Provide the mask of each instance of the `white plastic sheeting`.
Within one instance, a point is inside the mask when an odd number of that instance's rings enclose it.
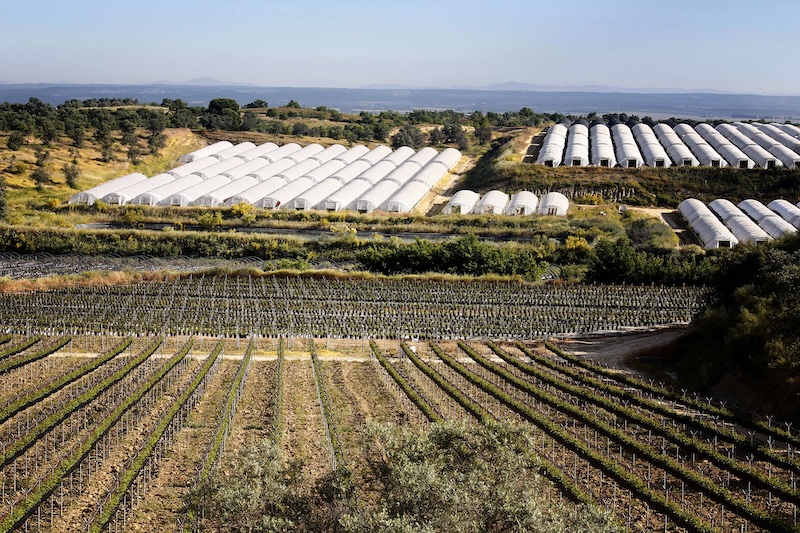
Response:
[[[755,167],[755,161],[736,146],[725,136],[708,124],[702,123],[695,127],[695,131],[705,140],[733,167],[743,169],[751,169]]]
[[[311,178],[314,183],[319,183],[345,167],[345,163],[337,159],[332,159],[310,171],[305,174],[305,177]]]
[[[645,163],[643,157],[637,145],[630,127],[624,124],[616,124],[611,127],[612,138],[615,146],[615,153],[618,164],[625,168],[637,168]]]
[[[313,155],[309,158],[317,161],[321,165],[335,158],[344,154],[347,150],[347,148],[339,144],[333,144],[317,154]]]
[[[199,159],[197,159],[184,165],[182,165],[166,171],[166,173],[171,174],[177,178],[185,177],[195,172],[216,164],[220,162],[216,158],[210,157]]]
[[[369,148],[363,145],[356,145],[347,150],[333,159],[339,160],[348,165],[352,163],[361,157],[369,152]]]
[[[274,191],[255,203],[254,205],[268,209],[276,209],[281,207],[285,204],[289,204],[294,198],[311,188],[314,184],[312,180],[304,177],[300,177]]]
[[[613,146],[613,142],[611,136],[611,132],[607,125],[603,124],[596,124],[590,129],[591,151],[591,163],[596,166],[603,167],[615,167],[617,162]]]
[[[381,145],[362,155],[357,159],[365,161],[371,166],[376,164],[376,163],[392,153],[392,149],[385,145]]]
[[[256,178],[259,181],[263,181],[285,171],[295,165],[295,162],[289,159],[283,158],[285,159],[280,159],[248,174],[249,175]]]
[[[767,216],[761,219],[757,224],[762,228],[771,236],[776,239],[780,238],[787,235],[792,234],[797,232],[797,228],[777,215]]]
[[[728,166],[728,161],[724,158],[702,137],[688,124],[683,123],[678,125],[674,128],[675,132],[693,153],[701,165],[715,167],[724,167]]]
[[[796,228],[800,228],[800,208],[793,204],[783,199],[778,199],[766,204],[768,208],[775,212]]]
[[[474,208],[473,212],[477,214],[503,214],[510,198],[506,193],[498,190],[491,190],[485,194]]]
[[[306,159],[302,161],[284,171],[281,172],[275,175],[284,179],[288,183],[306,175],[307,174],[320,166],[318,161],[311,159]]]
[[[108,194],[137,183],[147,180],[147,176],[140,173],[132,173],[114,179],[73,195],[68,202],[70,204],[82,204],[93,205],[97,200],[102,198]]]
[[[565,216],[569,208],[569,200],[563,194],[556,192],[549,192],[542,196],[537,210],[538,214],[554,216]]]
[[[725,224],[729,218],[735,217],[748,216],[742,210],[730,201],[726,199],[715,199],[707,205]]]
[[[671,160],[650,126],[646,124],[640,123],[634,125],[631,130],[641,149],[644,160],[648,166],[661,168],[671,166]]]
[[[568,129],[566,125],[559,123],[549,128],[540,148],[536,163],[542,164],[549,167],[556,167],[560,165],[562,161],[567,139]]]
[[[757,222],[760,222],[763,218],[776,215],[776,213],[757,200],[751,199],[742,200],[738,205],[738,207]]]
[[[352,180],[332,194],[321,203],[320,207],[328,211],[337,211],[349,209],[359,197],[373,186],[369,181],[359,178]]]
[[[396,182],[400,186],[402,186],[413,178],[420,171],[420,167],[416,163],[410,162],[404,162],[384,177],[383,180],[388,180]]]
[[[328,178],[319,182],[296,197],[287,205],[286,209],[305,210],[317,209],[323,200],[338,190],[343,186],[341,182],[333,178]]]
[[[195,200],[189,204],[193,206],[212,207],[216,207],[224,204],[225,200],[242,192],[258,184],[258,180],[252,176],[244,176],[233,181],[199,197]]]
[[[716,129],[751,159],[761,168],[775,168],[783,165],[782,162],[768,151],[759,145],[753,140],[748,137],[737,128],[730,124],[719,124]]]
[[[800,139],[800,128],[792,124],[787,124],[773,123],[773,125],[786,133],[791,136],[795,138]]]
[[[257,158],[267,159],[264,156],[268,153],[272,152],[278,149],[278,145],[271,142],[267,142],[262,144],[258,145],[253,148],[238,155],[242,159],[245,161],[251,161]]]
[[[312,143],[296,151],[284,156],[285,157],[294,161],[298,163],[305,160],[310,158],[324,151],[324,149],[320,144]]]
[[[730,217],[725,223],[726,227],[730,230],[740,243],[762,243],[772,240],[772,237],[758,225],[745,215],[742,215]]]
[[[430,163],[434,163],[435,162],[443,164],[449,172],[453,169],[460,160],[462,156],[461,152],[454,148],[446,148],[431,160]]]
[[[203,158],[208,157],[233,146],[229,141],[220,141],[186,154],[182,156],[179,160],[180,163],[189,163]]]
[[[416,181],[424,183],[430,190],[449,172],[442,163],[435,163],[431,162],[424,167],[415,175],[413,177],[411,181]]]
[[[678,206],[678,211],[680,212],[690,225],[696,220],[702,216],[714,216],[711,210],[701,201],[693,198],[689,198],[682,201]]]
[[[529,191],[521,191],[512,195],[508,204],[505,210],[505,215],[511,215],[522,216],[534,214],[536,213],[538,205],[538,199],[536,195]]]
[[[589,163],[589,131],[587,125],[580,123],[575,123],[568,129],[568,138],[564,158],[564,166],[587,166]]]
[[[438,155],[438,152],[434,149],[430,147],[424,147],[418,151],[405,162],[416,163],[419,167],[423,167],[429,163],[434,158]]]
[[[411,148],[407,146],[402,146],[393,151],[393,152],[382,159],[382,162],[387,162],[392,163],[396,167],[398,166],[415,154],[415,151]]]
[[[358,177],[367,181],[373,185],[380,181],[396,168],[395,164],[385,160],[381,160],[358,176]]]
[[[288,143],[281,146],[277,149],[268,153],[263,155],[264,158],[271,162],[275,162],[279,160],[287,157],[296,153],[302,149],[298,144],[294,143]],[[291,160],[297,162],[296,157]],[[310,155],[305,156],[310,158]]]
[[[666,124],[661,123],[654,126],[653,130],[660,143],[664,148],[674,164],[678,166],[699,166],[700,162],[692,153],[688,146],[682,141],[680,137],[673,128]]]
[[[392,195],[386,203],[386,210],[390,212],[401,213],[406,213],[411,211],[425,196],[430,190],[425,183],[416,180],[412,180],[399,189],[394,195]]]
[[[738,239],[735,236],[721,221],[712,214],[708,213],[696,218],[694,222],[690,224],[692,229],[702,243],[705,249],[726,248],[732,247],[739,243]]]
[[[262,199],[287,184],[282,178],[272,176],[258,183],[247,189],[228,198],[225,202],[225,206],[232,206],[241,203],[245,203],[255,205]]]
[[[238,156],[252,149],[256,148],[255,144],[251,142],[243,142],[223,150],[210,155],[210,156],[222,161],[235,157],[239,159],[243,162],[247,160]]]
[[[159,205],[168,206],[184,207],[187,206],[201,196],[206,194],[223,186],[230,183],[230,179],[227,176],[217,175],[173,194],[163,199]]]
[[[136,183],[106,195],[101,199],[106,203],[114,205],[123,205],[129,203],[132,199],[141,194],[173,181],[176,179],[173,175],[165,173],[161,173],[145,180]]]
[[[330,177],[338,180],[343,184],[350,182],[371,167],[370,163],[363,160],[358,160],[349,164],[340,170],[331,175]]]
[[[773,124],[752,123],[751,125],[759,129],[763,133],[774,139],[784,146],[796,153],[800,153],[800,139],[792,136]]]
[[[184,190],[204,180],[194,173],[184,177],[175,179],[174,181],[167,183],[149,191],[142,193],[131,199],[130,204],[157,206],[166,198],[174,194]]]
[[[792,169],[800,166],[800,156],[795,152],[772,137],[751,124],[739,122],[734,122],[733,125],[743,134],[780,161],[782,165]]]
[[[242,160],[237,157],[233,157],[220,161],[215,164],[198,170],[192,173],[199,176],[203,179],[207,179],[221,174],[238,166],[245,164]]]
[[[250,174],[269,165],[271,163],[266,159],[257,157],[247,162],[220,173],[221,174],[227,176],[233,180]]]
[[[481,196],[476,192],[464,189],[456,192],[442,210],[442,214],[467,214],[471,212]]]
[[[396,182],[387,180],[382,180],[363,194],[356,200],[355,209],[360,213],[369,213],[376,210],[382,210],[390,197],[399,190],[400,186]]]

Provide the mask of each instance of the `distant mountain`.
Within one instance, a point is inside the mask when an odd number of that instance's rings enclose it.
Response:
[[[502,83],[474,88],[476,90],[507,91],[559,92],[578,92],[611,93],[652,94],[687,94],[692,93],[715,94],[728,94],[712,89],[693,89],[693,90],[673,88],[654,88],[650,87],[638,88],[633,88],[599,85],[564,86],[544,85],[539,85],[521,82],[510,81]]]
[[[201,77],[179,82],[168,80],[161,80],[150,82],[143,82],[136,85],[159,85],[182,86],[240,86],[244,87],[249,86],[254,86],[254,84],[224,81],[220,81],[210,77]]]

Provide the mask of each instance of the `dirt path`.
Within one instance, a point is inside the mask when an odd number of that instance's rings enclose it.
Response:
[[[286,459],[302,462],[302,474],[304,484],[310,492],[322,477],[330,471],[331,465],[321,413],[310,360],[290,361],[286,360],[284,366],[284,394],[282,412],[283,430],[281,440],[281,447]]]
[[[230,436],[226,445],[227,453],[233,453],[244,445],[251,444],[261,439],[271,437],[274,423],[273,416],[275,397],[275,382],[277,370],[277,362],[273,361],[253,361],[241,396],[236,411]]]
[[[643,350],[665,345],[673,341],[685,333],[686,327],[673,327],[649,332],[641,332],[619,335],[607,336],[585,339],[566,339],[557,343],[561,347],[573,354],[623,370],[639,374],[627,364],[626,359],[630,356]]]

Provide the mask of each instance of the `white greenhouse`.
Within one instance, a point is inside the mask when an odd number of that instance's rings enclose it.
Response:
[[[450,171],[455,167],[460,160],[462,156],[461,152],[456,149],[452,148],[446,148],[431,160],[430,163],[441,163]]]
[[[762,132],[769,136],[796,153],[800,153],[800,139],[792,136],[773,124],[769,124],[753,123],[752,126],[756,127]]]
[[[541,198],[537,211],[540,214],[554,216],[565,216],[569,208],[569,201],[566,196],[558,192],[551,192],[544,194]]]
[[[430,147],[424,147],[418,151],[405,162],[416,163],[419,167],[423,167],[433,160],[438,154],[436,150]]]
[[[166,172],[178,178],[181,178],[187,176],[203,169],[219,163],[218,159],[211,157],[205,157],[207,158],[197,159],[191,162],[166,171]]]
[[[179,160],[180,163],[189,163],[203,158],[208,157],[233,146],[229,141],[220,141],[183,155]]]
[[[764,218],[770,216],[776,216],[776,213],[757,200],[751,199],[742,200],[738,205],[738,207],[754,220],[758,223]]]
[[[286,170],[276,174],[276,176],[284,179],[288,183],[300,178],[306,175],[320,166],[319,162],[313,159],[306,159]]]
[[[739,122],[734,122],[733,125],[743,134],[780,161],[782,165],[788,168],[792,168],[800,167],[800,155],[754,126],[750,124]]]
[[[244,176],[233,181],[199,197],[190,204],[191,206],[214,207],[223,205],[226,199],[239,194],[259,183],[257,179],[252,176]]]
[[[225,206],[231,206],[243,203],[254,205],[267,196],[286,185],[286,182],[281,178],[274,176],[266,179],[241,192],[230,197],[225,202]]]
[[[259,181],[264,181],[287,170],[295,165],[295,162],[289,159],[283,158],[271,163],[266,166],[251,172],[247,175],[254,177]]]
[[[758,225],[745,215],[730,217],[724,224],[728,227],[740,243],[761,243],[771,241],[772,237]]]
[[[369,181],[359,178],[352,180],[332,194],[321,203],[321,207],[327,211],[338,211],[350,209],[357,199],[373,186]]]
[[[416,180],[412,180],[399,189],[386,203],[386,210],[390,212],[401,213],[408,213],[421,201],[430,190],[425,183]]]
[[[369,152],[369,148],[363,145],[357,145],[352,147],[340,155],[333,159],[341,161],[347,165],[348,165],[354,162]]]
[[[68,202],[70,204],[81,204],[92,205],[98,200],[110,193],[115,192],[121,189],[148,180],[147,176],[140,173],[132,173],[127,175],[116,178],[76,194],[71,197]]]
[[[510,198],[506,193],[498,190],[491,190],[485,194],[474,208],[473,212],[477,214],[503,214]]]
[[[536,163],[549,167],[558,167],[562,162],[568,134],[568,129],[565,124],[559,123],[549,128],[540,148]]]
[[[398,166],[415,154],[415,151],[410,147],[406,146],[402,146],[393,151],[392,153],[381,160],[381,162],[388,162],[392,164],[396,167]]]
[[[610,131],[607,125],[598,123],[593,126],[590,131],[591,149],[591,163],[596,166],[603,167],[615,167],[617,163]]]
[[[780,238],[787,235],[792,234],[797,232],[797,228],[776,214],[771,215],[773,216],[767,216],[761,219],[758,223],[759,226],[771,236],[776,239]]]
[[[396,168],[394,164],[388,161],[382,160],[377,163],[362,173],[358,177],[374,185],[375,184],[380,181]]]
[[[797,228],[800,228],[800,208],[797,206],[783,199],[777,199],[767,204],[767,207],[779,215],[785,220]]]
[[[537,213],[538,199],[536,195],[529,191],[521,191],[512,195],[508,204],[505,210],[505,215],[510,215],[523,216]]]
[[[267,142],[262,144],[258,145],[253,148],[238,155],[242,159],[245,161],[251,161],[257,158],[265,159],[267,163],[269,162],[264,156],[269,153],[274,151],[278,149],[278,145],[271,142]]]
[[[387,175],[382,179],[396,182],[398,186],[402,186],[411,180],[420,170],[420,166],[412,162],[404,162],[398,166],[398,167]]]
[[[254,205],[267,209],[276,209],[281,208],[284,204],[288,204],[296,197],[311,188],[314,184],[312,180],[304,177],[300,177],[290,182],[256,202]]]
[[[227,176],[232,180],[234,180],[252,173],[265,167],[270,164],[268,160],[263,158],[257,157],[247,162],[222,172],[219,174]]]
[[[221,187],[230,183],[230,179],[222,175],[218,175],[206,180],[205,180],[179,192],[177,192],[163,199],[159,204],[165,206],[186,207],[200,197]]]
[[[583,167],[589,165],[589,131],[587,125],[583,123],[577,122],[569,127],[567,143],[563,163],[566,166],[578,166]]]
[[[464,189],[456,192],[442,210],[442,214],[470,214],[481,196],[476,192]]]
[[[166,198],[174,194],[184,190],[203,181],[201,177],[195,174],[191,174],[184,177],[175,179],[174,181],[167,183],[149,191],[142,193],[131,199],[130,204],[155,206],[160,204]]]
[[[643,157],[637,145],[631,130],[626,124],[616,124],[611,127],[612,137],[615,147],[615,153],[618,164],[624,168],[637,168],[644,164]]]
[[[633,134],[641,149],[644,161],[648,166],[660,168],[672,166],[670,159],[664,148],[658,140],[650,125],[639,123],[632,127]]]
[[[699,218],[705,216],[714,216],[711,210],[701,201],[693,198],[689,198],[682,201],[678,206],[678,211],[680,212],[690,225]]]
[[[393,194],[399,190],[400,186],[394,181],[383,180],[376,184],[357,199],[355,203],[355,209],[360,213],[369,213],[376,210],[382,210],[386,202]]]
[[[703,123],[695,127],[696,132],[716,150],[731,166],[741,169],[751,169],[755,167],[755,162],[748,156],[709,124]]]
[[[128,203],[134,198],[139,195],[171,182],[176,179],[172,174],[162,173],[124,188],[106,195],[101,199],[106,203],[114,205],[123,205]]]
[[[800,128],[792,124],[773,123],[773,125],[786,133],[791,136],[795,138],[800,139]]]
[[[759,167],[769,169],[782,166],[782,162],[769,152],[747,136],[734,126],[730,124],[719,124],[716,129],[758,165]]]
[[[369,162],[362,160],[358,160],[349,164],[340,170],[330,176],[344,184],[348,183],[360,175],[372,166]]]
[[[735,217],[748,216],[742,210],[730,201],[726,199],[715,199],[708,204],[708,207],[726,224],[729,218]]]
[[[196,171],[191,174],[198,175],[203,179],[207,179],[221,174],[236,167],[247,164],[237,157],[233,157],[221,161],[216,164]]]
[[[728,166],[728,162],[702,137],[688,124],[683,123],[678,125],[674,129],[675,132],[693,153],[701,165],[713,167],[724,167]]]
[[[424,183],[430,190],[449,172],[442,163],[429,163],[413,177],[412,181],[416,181]]]
[[[285,157],[298,163],[308,159],[324,151],[324,148],[320,144],[313,143],[306,146],[295,152],[289,154],[285,156]]]
[[[231,158],[236,157],[242,162],[247,161],[243,158],[237,156],[257,147],[253,142],[243,142],[211,155],[210,157],[214,157],[220,161],[224,161]]]
[[[333,144],[317,154],[313,155],[309,158],[317,161],[321,165],[338,157],[342,155],[347,152],[347,148],[342,145],[338,144]]]
[[[392,149],[384,145],[380,145],[361,156],[360,156],[358,160],[366,161],[371,166],[375,165],[376,163],[392,153]]]
[[[287,209],[304,210],[316,209],[324,200],[343,186],[341,182],[333,178],[328,178],[319,182],[296,197],[286,206]]]
[[[699,166],[700,162],[693,154],[689,148],[683,141],[673,128],[666,124],[658,124],[653,127],[654,133],[675,165],[680,166]]]
[[[297,143],[287,143],[274,150],[262,156],[270,162],[275,162],[295,154],[302,149]],[[297,158],[295,156],[291,161],[297,162]],[[310,158],[310,155],[306,156]]]
[[[690,224],[692,229],[702,243],[705,249],[730,248],[736,245],[739,241],[731,231],[717,218],[709,212],[709,213],[701,216]]]
[[[319,183],[334,174],[340,171],[345,167],[345,163],[343,161],[336,159],[332,159],[306,173],[305,177],[311,178],[314,183]]]

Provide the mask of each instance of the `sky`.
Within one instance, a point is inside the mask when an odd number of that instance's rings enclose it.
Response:
[[[399,85],[413,87],[481,87],[512,81],[548,86],[606,86],[626,88],[666,88],[743,93],[800,95],[800,39],[797,32],[800,10],[799,0],[669,0],[325,0],[136,0],[0,0],[0,83],[101,83],[124,84],[204,78],[262,86],[317,87],[360,87],[374,85]]]

